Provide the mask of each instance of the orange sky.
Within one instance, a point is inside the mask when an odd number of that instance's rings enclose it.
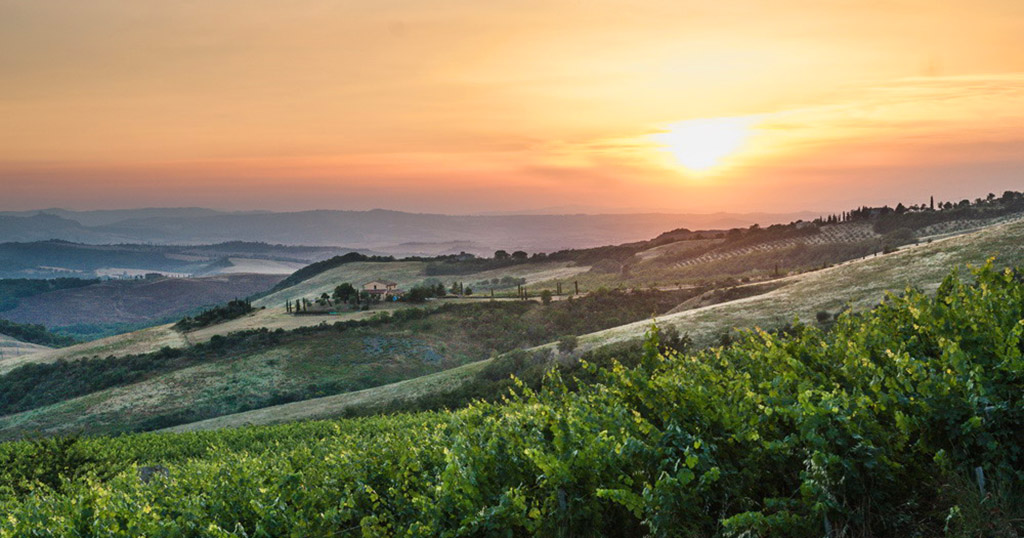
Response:
[[[386,208],[419,211],[463,213],[565,206],[596,211],[653,210],[678,212],[832,210],[865,203],[961,198],[1024,188],[1024,3],[1019,0],[924,1],[778,0],[772,2],[551,0],[425,1],[218,0],[214,1],[0,0],[0,209],[93,208],[196,205],[230,209]],[[730,151],[714,160],[708,128],[727,125]],[[687,167],[713,161],[706,170]]]

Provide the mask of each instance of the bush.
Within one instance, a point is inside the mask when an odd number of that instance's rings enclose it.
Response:
[[[574,335],[566,335],[559,338],[557,345],[558,351],[563,354],[568,354],[573,352],[577,348],[578,342],[578,337]]]
[[[223,306],[218,306],[204,311],[194,317],[186,317],[177,322],[174,326],[174,329],[182,332],[196,329],[220,323],[246,315],[254,310],[250,301],[234,299]]]
[[[76,344],[77,340],[68,336],[57,335],[47,330],[45,326],[34,324],[22,324],[0,319],[0,333],[24,342],[54,347],[64,347]]]
[[[419,286],[415,286],[406,293],[404,297],[405,301],[413,303],[424,303],[427,299],[435,296],[435,289],[431,287]]]

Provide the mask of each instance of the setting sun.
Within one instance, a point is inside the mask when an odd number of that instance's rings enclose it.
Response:
[[[723,159],[739,150],[750,135],[751,118],[739,117],[730,118],[714,118],[683,121],[669,126],[668,131],[654,136],[655,140],[660,143],[663,150],[670,152],[678,163],[688,170],[700,172],[708,170],[722,164]]]

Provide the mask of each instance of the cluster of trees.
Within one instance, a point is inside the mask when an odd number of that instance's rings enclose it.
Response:
[[[421,303],[430,298],[442,298],[448,295],[472,295],[473,291],[471,287],[466,287],[463,283],[455,281],[450,288],[446,288],[444,284],[440,282],[432,283],[429,282],[415,286],[404,295],[403,300],[413,303]]]
[[[186,316],[174,325],[175,330],[183,331],[194,330],[238,318],[247,314],[254,310],[250,300],[246,299],[243,300],[235,299],[224,305],[219,306],[203,311],[199,314],[193,317]]]
[[[474,284],[477,288],[486,289],[503,289],[526,284],[526,279],[522,277],[504,276],[500,278],[494,278],[487,280],[483,280],[479,281]]]
[[[529,255],[525,251],[519,250],[515,251],[510,254],[504,250],[497,250],[494,254],[493,259],[497,261],[514,262],[524,262],[529,259]]]
[[[1017,211],[1024,210],[1024,192],[1007,190],[1000,196],[990,192],[985,198],[977,198],[973,200],[963,199],[957,202],[949,201],[937,201],[932,196],[927,203],[907,205],[899,202],[894,208],[887,205],[879,207],[862,206],[851,210],[818,218],[814,222],[818,224],[832,224],[857,221],[876,221],[876,232],[884,233],[900,226],[918,228],[946,220],[961,218],[974,218],[990,216],[995,212]]]
[[[300,298],[293,301],[288,299],[286,302],[286,311],[289,313],[301,313],[308,311],[309,307],[313,305],[308,299],[304,298]]]
[[[497,250],[492,258],[481,258],[465,252],[458,255],[442,256],[422,260],[429,262],[425,270],[425,274],[433,276],[438,275],[459,275],[498,269],[518,264],[534,261],[542,261],[546,259],[547,255],[543,253],[536,253],[531,256],[525,251],[517,250],[510,253],[505,250]]]
[[[51,332],[44,326],[36,324],[21,324],[6,320],[0,318],[0,334],[7,335],[19,341],[53,347],[64,347],[72,345],[78,342],[73,338],[68,336],[55,334]]]

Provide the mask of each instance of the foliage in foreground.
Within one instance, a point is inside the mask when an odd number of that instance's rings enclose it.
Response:
[[[174,435],[151,434],[81,440],[82,450],[120,473],[106,480],[97,470],[77,479],[71,472],[57,489],[40,484],[27,496],[24,483],[6,484],[0,505],[0,536],[332,536],[853,536],[1020,535],[1024,432],[1024,286],[1013,274],[985,267],[966,285],[954,272],[932,298],[911,289],[862,315],[843,314],[828,333],[807,325],[778,336],[756,331],[730,346],[687,356],[660,353],[655,329],[637,367],[594,371],[599,381],[570,391],[555,374],[537,391],[524,388],[501,404],[477,403],[464,410]],[[165,465],[170,473],[144,484],[131,465]],[[27,443],[0,444],[0,455],[26,449]],[[977,493],[976,467],[986,476],[986,494]]]

